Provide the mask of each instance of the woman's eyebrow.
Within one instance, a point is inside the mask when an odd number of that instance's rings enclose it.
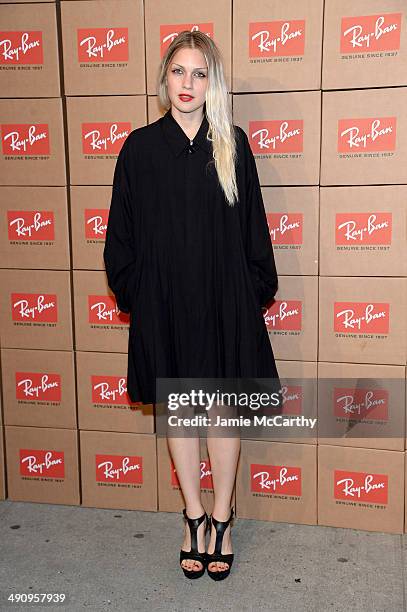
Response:
[[[205,67],[203,68],[195,68],[192,70],[207,70],[207,68]],[[174,62],[173,61],[173,65],[176,65],[182,67],[180,68],[185,68],[185,67],[181,65]]]

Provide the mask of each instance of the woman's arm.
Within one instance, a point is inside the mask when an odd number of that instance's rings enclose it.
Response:
[[[255,287],[259,303],[262,307],[267,305],[274,297],[278,288],[278,280],[272,244],[265,211],[255,159],[246,134],[243,130],[246,185],[247,214],[246,227],[246,253],[250,271]]]
[[[103,255],[109,286],[115,296],[118,307],[123,313],[129,313],[131,308],[131,280],[135,267],[135,248],[133,232],[132,195],[130,180],[131,157],[130,134],[123,145],[117,159],[114,174],[110,207]]]

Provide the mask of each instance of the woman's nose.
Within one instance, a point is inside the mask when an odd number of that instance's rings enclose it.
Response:
[[[192,76],[190,75],[191,76],[186,75],[184,78],[183,85],[184,87],[189,88],[192,86]]]

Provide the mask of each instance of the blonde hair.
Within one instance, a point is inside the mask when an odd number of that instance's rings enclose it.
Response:
[[[236,137],[229,100],[229,95],[224,75],[222,56],[214,41],[201,31],[194,31],[184,30],[178,34],[169,46],[161,61],[157,81],[157,93],[159,101],[162,107],[168,110],[172,106],[168,95],[167,80],[167,71],[174,55],[181,48],[199,49],[204,56],[208,67],[208,82],[206,93],[205,111],[209,126],[207,137],[212,143],[213,151],[213,159],[210,163],[215,163],[218,179],[229,205],[233,206],[238,197],[235,166],[236,156]]]

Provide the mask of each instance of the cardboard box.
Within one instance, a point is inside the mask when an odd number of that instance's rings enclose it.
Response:
[[[127,353],[128,345],[130,315],[122,312],[118,309],[114,295],[108,286],[106,272],[73,271],[74,298],[75,326],[75,349],[82,351],[94,351]]]
[[[320,268],[321,276],[361,275],[366,276],[407,276],[407,242],[406,238],[407,216],[405,202],[407,198],[407,185],[402,185],[377,186],[320,187],[320,251],[321,255]]]
[[[250,439],[263,439],[294,443],[317,444],[317,421],[312,428],[310,423],[291,428],[282,424],[282,420],[288,418],[304,417],[304,419],[317,419],[317,362],[277,360],[276,365],[281,383],[283,394],[283,400],[282,419],[277,420],[276,425],[259,426],[259,437],[250,436]],[[245,429],[241,438],[245,438]],[[263,412],[267,415],[267,408]]]
[[[166,437],[157,436],[157,453],[158,475],[158,495],[159,511],[170,512],[181,512],[185,506],[185,502],[179,482]],[[214,491],[211,466],[206,442],[206,438],[200,438],[200,488],[202,504],[208,514],[212,513],[214,500]],[[234,507],[236,503],[236,490],[234,486],[231,498],[231,507]]]
[[[317,445],[242,440],[242,444],[237,473],[236,496],[237,514],[238,518],[248,518],[261,520],[315,525],[317,520],[316,510],[317,506],[316,487],[317,475]]]
[[[54,350],[72,350],[73,345],[70,275],[70,271],[24,270],[0,269],[0,280],[2,291],[0,297],[1,303],[0,327],[2,347],[11,348],[26,348]]]
[[[279,286],[274,300],[269,307],[263,307],[263,314],[275,357],[279,359],[291,360],[294,356],[296,360],[317,361],[318,320],[317,316],[318,304],[318,278],[310,276],[287,276],[279,275]]]
[[[353,448],[325,445],[318,445],[318,525],[324,525],[390,533],[403,533],[404,525],[404,467],[405,453],[396,451]]]
[[[67,199],[66,187],[8,187],[2,186],[0,190],[0,199],[3,203],[4,214],[8,222],[0,224],[0,257],[3,267],[11,268],[69,270],[70,263]]]
[[[349,91],[323,92],[321,164],[321,185],[407,184],[407,87],[395,88],[357,89]]]
[[[1,41],[2,57],[0,75],[0,89],[3,97],[17,98],[38,97],[52,98],[61,96],[60,85],[56,9],[55,3],[42,6],[40,11],[35,4],[27,4],[17,7],[10,5],[6,5],[0,8],[0,17],[2,32]]]
[[[277,271],[279,275],[300,275],[314,276],[318,275],[318,246],[319,224],[319,190],[317,186],[308,187],[262,187],[262,195],[272,241]]]
[[[64,57],[64,70],[65,94],[69,96],[76,95],[94,95],[145,94],[146,89],[145,76],[145,44],[144,37],[143,4],[142,0],[94,0],[90,1],[61,1],[62,38]]]
[[[66,185],[66,166],[62,106],[62,98],[36,99],[23,98],[15,99],[0,99],[0,113],[1,121],[0,125],[2,148],[0,156],[0,185],[37,185],[62,186]]]
[[[405,447],[406,405],[405,366],[378,365],[347,363],[327,363],[319,362],[318,367],[318,443],[322,444],[404,451]]]
[[[402,365],[406,363],[406,322],[407,301],[406,296],[407,280],[402,278],[348,277],[319,277],[319,360],[336,362],[390,364]]]
[[[82,506],[102,508],[133,509],[149,511],[157,511],[157,475],[156,452],[156,438],[154,434],[141,434],[91,431],[80,431],[81,466]]]
[[[127,354],[78,352],[76,354],[76,366],[78,386],[78,410],[79,426],[81,430],[112,431],[138,433],[154,433],[155,429],[153,408],[152,404],[145,405],[138,402],[131,402],[127,392]]]
[[[361,88],[406,85],[407,53],[407,41],[404,30],[406,6],[404,0],[369,0],[342,0],[338,2],[331,0],[325,2],[324,20],[323,75],[323,89]]]
[[[19,349],[2,349],[2,376],[4,411],[4,423],[8,425],[73,429],[77,427],[76,408],[74,360],[72,351],[23,350]]]
[[[255,3],[249,3],[245,0],[233,0],[233,92],[308,90],[320,89],[321,83],[323,0],[310,1],[305,0],[297,0],[291,3],[280,1],[271,3],[267,0],[259,0]]]
[[[73,269],[105,270],[103,252],[105,241],[112,190],[112,186],[71,186],[70,190],[71,202],[71,220]]]
[[[319,181],[321,112],[321,91],[308,91],[306,92],[273,93],[233,95],[233,109],[234,123],[243,128],[247,135],[255,159],[261,185],[317,185]]]
[[[146,124],[146,96],[99,96],[97,97],[67,98],[68,135],[70,167],[70,181],[72,185],[111,185],[113,181],[114,171],[117,158],[121,148],[128,135],[135,129]]]
[[[147,90],[148,95],[157,95],[156,82],[161,60],[172,41],[181,31],[186,30],[194,31],[198,30],[210,36],[215,42],[220,50],[222,57],[226,82],[228,91],[231,91],[231,50],[232,6],[231,0],[209,0],[204,4],[196,2],[192,3],[187,0],[178,0],[174,11],[174,5],[164,0],[144,0],[145,12],[146,52]]]
[[[5,426],[5,434],[7,465],[7,484],[10,501],[24,501],[70,505],[78,505],[80,501],[79,488],[78,455],[78,433],[76,429],[57,429],[33,427]]]

